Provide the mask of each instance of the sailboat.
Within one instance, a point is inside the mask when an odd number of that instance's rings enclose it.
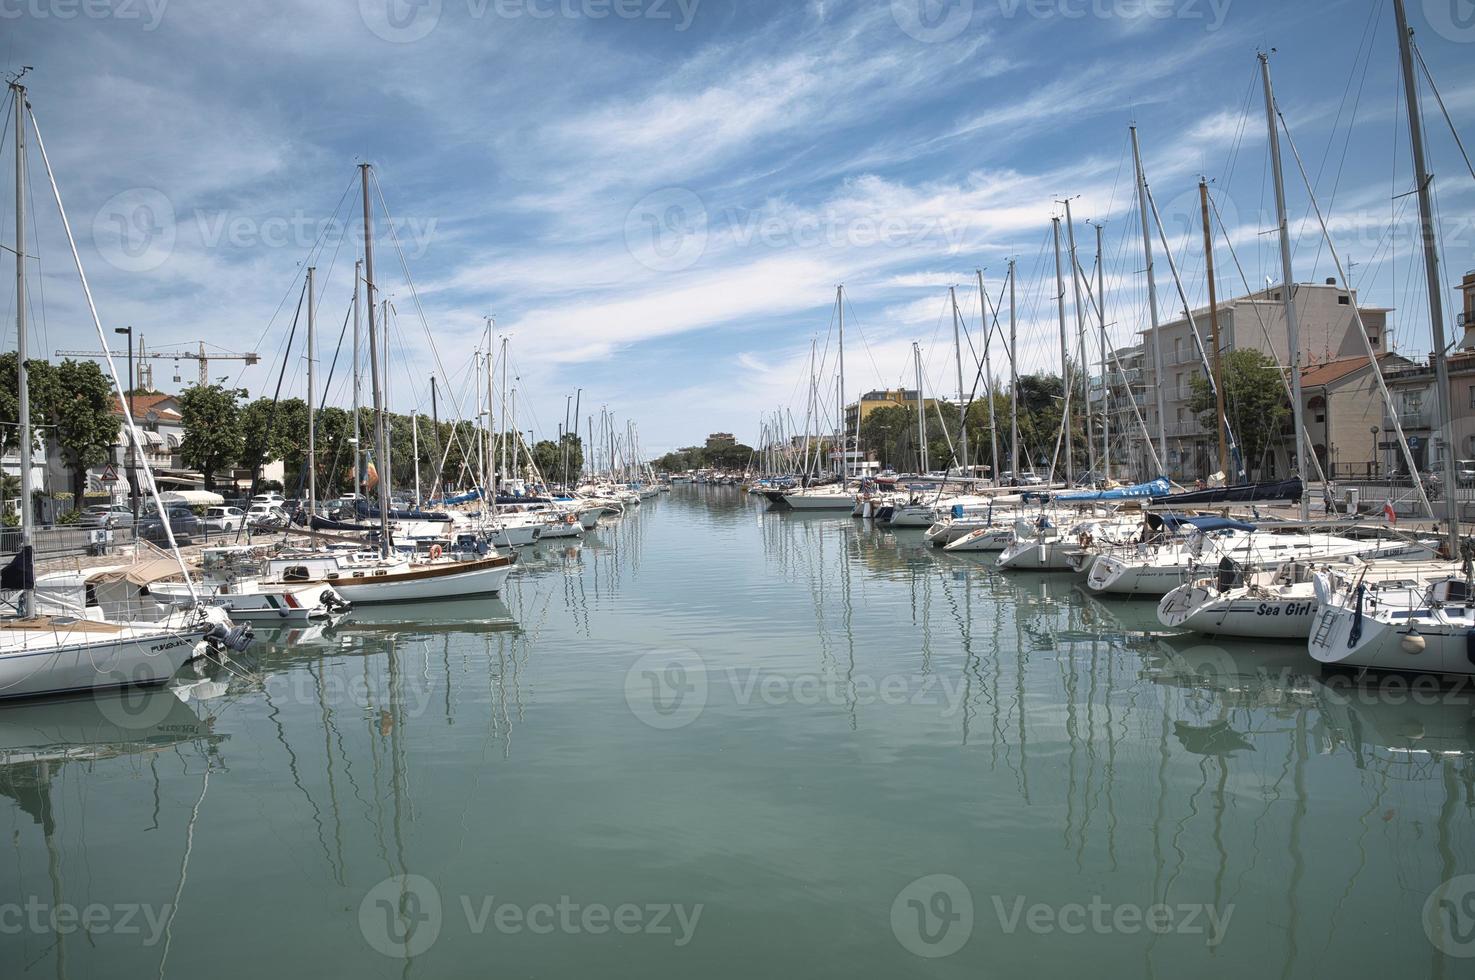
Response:
[[[0,574],[0,599],[13,607],[13,614],[0,617],[0,700],[163,684],[189,659],[204,655],[212,646],[244,651],[251,641],[250,627],[235,627],[223,610],[205,605],[195,595],[184,609],[171,608],[155,618],[130,615],[128,609],[104,611],[96,591],[75,610],[56,615],[37,609],[31,458],[33,439],[29,400],[26,276],[24,248],[15,251],[17,275],[17,321],[18,423],[20,436],[21,544],[16,555]],[[99,339],[106,341],[39,130],[21,82],[25,69],[9,80],[15,126],[17,244],[25,242],[26,122],[32,125]],[[147,488],[158,504],[158,493],[127,398],[121,399],[126,429],[135,446]],[[175,542],[166,508],[158,505],[175,563],[188,584],[189,577]],[[118,391],[125,390],[110,356],[106,359]]]
[[[1319,573],[1314,584],[1320,607],[1307,644],[1311,656],[1320,663],[1354,668],[1424,672],[1434,674],[1475,674],[1475,593],[1471,593],[1475,577],[1467,541],[1460,572],[1400,589],[1379,588],[1374,595],[1361,575],[1342,577]],[[1443,300],[1432,206],[1432,178],[1425,159],[1419,92],[1413,64],[1412,34],[1407,22],[1404,0],[1393,0],[1414,174],[1420,214],[1437,403],[1446,414],[1452,407],[1443,314]],[[1446,447],[1443,456],[1448,511],[1446,527],[1450,557],[1461,555],[1459,504],[1453,447]],[[1334,248],[1329,250],[1341,275],[1342,269]]]
[[[496,594],[501,591],[517,562],[516,554],[491,552],[478,528],[454,526],[448,548],[432,544],[427,557],[402,557],[394,553],[388,472],[377,484],[378,551],[355,548],[311,548],[280,553],[263,562],[268,582],[296,585],[328,584],[351,603],[402,602]],[[359,164],[363,206],[364,255],[363,266],[373,398],[375,459],[387,459],[383,374],[376,309],[370,181],[371,164]],[[308,403],[315,406],[313,302],[308,298]],[[316,459],[312,450],[315,424],[309,412],[308,514],[315,513]],[[309,292],[313,280],[309,269]],[[316,537],[310,521],[309,532]]]

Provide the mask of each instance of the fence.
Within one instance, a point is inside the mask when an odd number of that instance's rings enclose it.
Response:
[[[47,527],[34,529],[33,544],[36,560],[99,554],[131,545],[134,540],[133,528],[96,529],[77,527]],[[17,526],[0,529],[0,554],[12,556],[20,547],[21,532]]]

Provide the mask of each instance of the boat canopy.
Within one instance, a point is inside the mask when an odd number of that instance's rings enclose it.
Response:
[[[1100,490],[1073,492],[1054,495],[1053,500],[1060,502],[1087,502],[1110,501],[1164,497],[1172,493],[1171,485],[1165,477],[1159,477],[1154,480],[1133,485]]]
[[[1182,516],[1170,514],[1149,514],[1149,523],[1155,525],[1160,521],[1162,526],[1174,531],[1185,524],[1205,533],[1223,530],[1234,530],[1250,532],[1257,530],[1255,526],[1247,523],[1217,516]]]
[[[217,493],[201,490],[182,489],[164,492],[159,495],[163,503],[168,504],[182,503],[191,506],[221,506],[224,502],[223,496]]]
[[[89,585],[96,586],[126,582],[141,588],[149,586],[153,583],[175,577],[180,574],[180,567],[173,558],[158,558],[107,571],[89,577],[85,582]]]

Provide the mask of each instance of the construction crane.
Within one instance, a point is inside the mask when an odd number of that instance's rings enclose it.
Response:
[[[138,347],[133,356],[139,361],[137,384],[141,389],[154,390],[151,360],[172,360],[176,362],[173,380],[177,382],[182,381],[178,368],[178,361],[190,359],[198,362],[200,385],[208,385],[210,381],[209,364],[211,360],[231,360],[244,361],[247,367],[259,363],[260,358],[257,353],[240,353],[221,351],[207,352],[205,342],[199,340],[197,351],[180,349],[159,351],[150,351],[145,348],[144,335],[140,333]],[[118,359],[126,359],[129,354],[128,350],[103,352],[98,351],[57,350],[56,357],[72,357],[101,358],[110,355]]]

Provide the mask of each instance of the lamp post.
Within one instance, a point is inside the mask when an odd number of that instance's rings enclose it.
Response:
[[[1378,437],[1381,430],[1379,426],[1375,425],[1370,427],[1370,431],[1372,438],[1372,475],[1375,480],[1378,476],[1380,447]]]
[[[139,513],[139,496],[136,469],[136,449],[130,434],[127,438],[127,457],[125,465],[129,486],[130,504],[133,522],[136,529]],[[114,328],[114,334],[126,335],[128,339],[128,375],[127,390],[121,394],[129,414],[132,415],[132,393],[135,388],[134,371],[134,351],[132,327]]]

